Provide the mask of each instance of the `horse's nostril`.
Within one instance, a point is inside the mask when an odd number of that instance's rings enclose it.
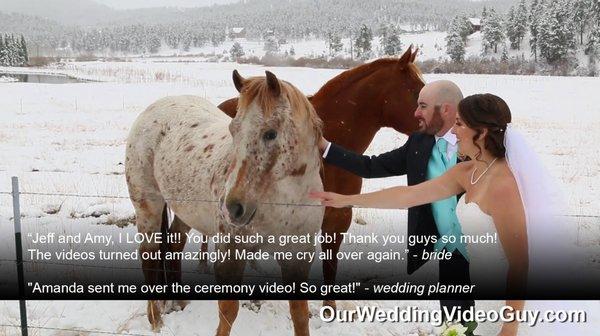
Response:
[[[230,215],[234,219],[239,219],[243,216],[244,212],[244,207],[239,202],[235,201],[231,202],[227,202],[227,209]]]

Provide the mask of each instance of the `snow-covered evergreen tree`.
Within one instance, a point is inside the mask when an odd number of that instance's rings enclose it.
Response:
[[[452,60],[459,63],[464,61],[465,51],[465,43],[457,30],[453,30],[449,31],[446,37],[446,51]]]
[[[365,60],[371,57],[372,46],[371,43],[373,36],[372,32],[370,28],[363,24],[360,29],[357,37],[355,43],[356,54],[359,59]]]
[[[380,41],[382,48],[383,55],[391,56],[398,55],[402,50],[402,44],[400,39],[400,35],[398,29],[393,25],[386,25],[381,30]]]
[[[545,12],[541,18],[539,29],[538,45],[540,54],[548,63],[553,64],[566,60],[570,51],[574,50],[576,43],[575,29],[573,19],[573,3],[567,0],[557,0],[549,3]]]
[[[279,52],[279,45],[277,40],[274,35],[270,34],[265,37],[264,47],[264,51],[268,54],[271,54]]]
[[[529,42],[531,51],[534,56],[535,61],[537,62],[537,58],[539,46],[538,44],[539,36],[539,30],[541,18],[544,12],[545,5],[543,0],[532,0],[529,13],[529,18],[530,26],[529,24],[530,37]]]
[[[343,48],[343,44],[340,36],[337,32],[331,31],[329,31],[327,35],[327,42],[330,56],[334,56],[341,52]]]
[[[585,51],[588,56],[593,62],[595,65],[596,58],[600,58],[600,1],[596,0],[593,0],[589,5],[588,15],[590,19],[588,38],[586,45]]]
[[[243,48],[240,43],[236,41],[230,50],[230,55],[232,59],[237,61],[237,60],[245,55]]]
[[[4,36],[0,36],[0,65],[5,66],[24,66],[28,61],[28,57],[25,42],[23,37],[18,38],[13,35],[5,34]]]
[[[226,38],[226,34],[222,31],[216,30],[217,31],[213,31],[211,35],[211,42],[214,47],[218,47],[219,46],[224,42]]]
[[[473,33],[473,29],[469,21],[467,16],[463,14],[454,17],[450,24],[448,31],[454,31],[458,33],[461,37],[464,42],[466,42],[469,35]]]
[[[497,14],[493,8],[490,8],[487,14],[487,19],[486,17],[485,23],[482,28],[483,32],[483,52],[486,53],[489,49],[493,49],[494,53],[497,53],[497,49],[498,45],[502,43],[505,38],[502,25],[502,21],[501,17]]]
[[[0,35],[0,66],[7,66],[8,64],[8,59],[7,55],[8,51],[4,40],[4,36]]]
[[[520,49],[520,45],[527,32],[528,20],[528,15],[527,6],[525,0],[521,0],[519,4],[518,8],[515,13],[515,22],[516,20],[515,28],[515,32],[518,38],[519,49]]]
[[[21,53],[22,58],[24,62],[25,63],[29,62],[29,57],[27,48],[25,40],[23,35],[21,35],[20,43]]]
[[[574,8],[573,16],[574,24],[576,28],[579,35],[579,44],[583,45],[583,37],[585,32],[588,25],[588,21],[590,18],[588,11],[590,8],[590,0],[575,0],[573,8]]]
[[[511,6],[507,15],[506,26],[506,36],[508,39],[510,43],[510,48],[513,49],[517,49],[519,46],[519,40],[516,31],[516,23],[515,10],[514,6]]]

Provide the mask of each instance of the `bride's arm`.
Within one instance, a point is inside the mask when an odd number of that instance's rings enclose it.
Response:
[[[511,296],[523,296],[526,290],[528,266],[528,250],[526,220],[525,214],[516,182],[512,179],[506,183],[498,182],[493,188],[490,193],[490,198],[491,202],[496,202],[491,208],[491,214],[498,232],[501,243],[508,261],[507,286],[507,294]],[[506,324],[505,322],[499,335],[516,335],[519,324],[517,320]],[[515,311],[522,310],[525,302],[522,300],[507,300],[506,305],[512,307]]]
[[[498,181],[490,191],[490,214],[493,218],[504,251],[508,261],[507,288],[507,293],[513,296],[523,296],[526,287],[528,267],[528,244],[525,214],[516,182],[510,181]]]
[[[385,189],[375,192],[352,195],[342,195],[331,192],[314,192],[309,195],[311,198],[320,199],[323,205],[334,207],[343,207],[352,206],[368,208],[406,208],[429,203],[461,193],[465,190],[460,183],[459,175],[463,169],[460,163],[438,178],[421,183],[417,185],[409,186],[399,186]]]

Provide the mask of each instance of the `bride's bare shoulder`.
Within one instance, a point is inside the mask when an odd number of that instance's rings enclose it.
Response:
[[[520,201],[520,196],[518,186],[516,181],[507,163],[503,160],[498,166],[498,169],[495,171],[492,182],[489,185],[489,195],[492,199],[503,200],[513,199],[516,198]]]

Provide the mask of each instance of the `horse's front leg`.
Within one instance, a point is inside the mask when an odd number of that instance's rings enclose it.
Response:
[[[335,239],[331,242],[323,242],[321,245],[323,252],[328,252],[332,257],[323,261],[322,265],[323,269],[324,283],[328,285],[334,285],[336,278],[338,261],[337,256],[343,239],[340,233],[347,232],[350,226],[352,217],[352,210],[348,208],[339,209],[331,208],[327,208],[325,211],[325,215],[323,220],[322,229],[323,234],[327,234],[333,236],[335,233]],[[336,310],[336,305],[335,300],[323,300],[323,307],[330,307]],[[330,310],[325,310],[326,314],[328,315]]]
[[[283,281],[285,284],[296,283],[297,285],[308,280],[311,264],[311,263],[306,260],[292,260],[288,261],[280,261]],[[309,336],[309,312],[307,300],[289,300],[289,307],[294,329],[294,336]],[[314,247],[311,245],[307,245],[302,251],[314,253]]]
[[[214,267],[215,271],[215,276],[217,284],[241,284],[242,282],[245,265],[245,261],[243,260],[228,259],[223,262],[216,262]],[[239,300],[219,300],[218,304],[219,310],[219,324],[216,332],[216,336],[229,336],[234,322],[237,317],[239,306]],[[224,253],[231,247],[219,244],[215,248],[223,250]],[[233,249],[231,249],[231,255],[235,254]]]
[[[176,215],[168,231],[171,237],[175,237],[177,233],[181,239],[176,242],[171,241],[168,245],[169,252],[180,252],[184,249],[187,239],[187,233],[192,229],[187,225]],[[181,259],[171,259],[165,263],[167,275],[167,280],[169,285],[173,283],[181,283],[182,281],[181,265],[182,263]],[[171,310],[184,309],[188,302],[187,300],[177,300],[172,303]]]
[[[134,195],[132,201],[136,214],[136,225],[139,233],[143,233],[145,238],[139,247],[139,253],[141,257],[145,282],[150,285],[164,284],[165,281],[163,264],[158,256],[160,252],[160,245],[148,237],[160,231],[162,223],[166,216],[165,203],[161,196],[153,195],[154,197],[146,195]],[[147,304],[147,316],[153,330],[157,331],[161,328],[163,323],[161,315],[164,309],[164,304],[154,300],[150,300]]]

